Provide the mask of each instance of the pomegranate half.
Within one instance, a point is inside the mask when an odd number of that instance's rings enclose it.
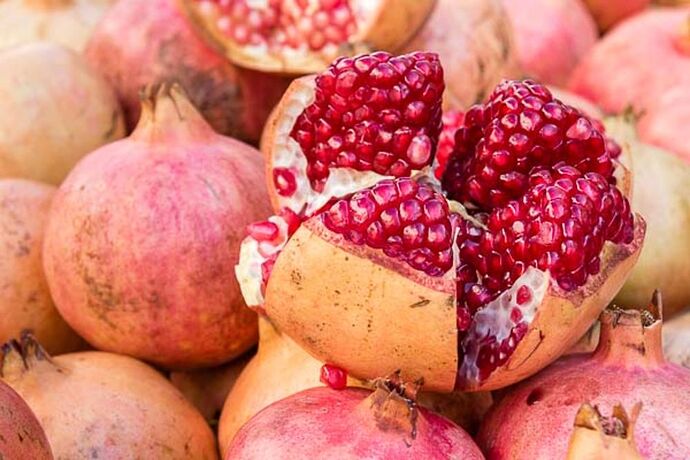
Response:
[[[275,403],[260,412],[241,428],[233,440],[225,457],[226,460],[320,458],[357,459],[362,458],[406,458],[445,459],[449,458],[480,459],[484,458],[468,434],[450,421],[432,412],[417,406],[415,396],[418,385],[405,385],[394,375],[390,380],[379,381],[375,392],[354,388],[339,390],[327,388],[313,388],[296,394]]]
[[[178,0],[188,13],[192,21],[210,38],[225,51],[232,61],[244,67],[269,72],[300,74],[320,71],[338,56],[377,50],[397,50],[410,39],[429,15],[434,5],[434,0],[273,0],[258,2],[247,0]]]
[[[296,79],[280,103],[264,135],[263,146],[268,165],[267,178],[274,205],[281,215],[251,227],[236,270],[248,305],[262,306],[278,327],[317,358],[347,370],[358,378],[371,379],[400,368],[407,379],[424,378],[427,391],[450,391],[456,387],[478,390],[502,387],[532,374],[558,357],[578,340],[621,286],[639,254],[645,226],[642,219],[633,215],[622,190],[629,182],[628,173],[618,161],[620,147],[608,141],[602,127],[577,110],[556,100],[546,88],[531,81],[506,81],[496,88],[487,102],[468,111],[456,136],[455,149],[439,184],[429,172],[440,130],[442,75],[436,56],[427,52],[400,56],[377,53],[338,60],[321,75]]]
[[[20,341],[11,341],[5,344],[0,352],[0,379],[11,386],[26,401],[42,424],[56,459],[111,458],[123,459],[157,458],[215,460],[217,456],[214,436],[203,418],[160,373],[140,361],[124,356],[101,352],[79,352],[50,357],[30,334],[23,334]]]
[[[44,431],[35,415],[23,399],[9,386],[0,380],[0,458],[11,460],[13,459],[50,460],[54,459]]]
[[[634,310],[607,309],[601,316],[601,337],[595,353],[569,356],[558,361],[542,372],[515,386],[494,405],[485,418],[477,440],[489,458],[512,458],[516,456],[539,459],[565,458],[572,421],[580,405],[586,402],[608,408],[619,403],[629,408],[641,401],[643,408],[636,423],[635,438],[640,454],[647,459],[681,459],[690,456],[690,439],[687,435],[687,428],[690,424],[690,404],[686,396],[690,388],[690,370],[667,362],[663,355],[661,340],[662,329],[660,296],[656,295],[648,309]]]
[[[216,134],[195,109],[176,84],[151,89],[143,102],[143,115],[134,133],[128,138],[93,152],[72,171],[55,196],[45,239],[44,264],[49,285],[58,309],[65,319],[81,336],[98,349],[131,355],[170,368],[194,368],[218,365],[240,355],[255,343],[257,337],[256,314],[245,307],[233,270],[246,224],[269,215],[269,203],[261,183],[263,167],[259,152],[241,142]]]

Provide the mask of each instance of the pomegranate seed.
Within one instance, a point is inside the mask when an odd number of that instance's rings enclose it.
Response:
[[[278,226],[274,223],[269,221],[263,221],[250,224],[247,227],[247,232],[251,237],[260,242],[269,241],[275,240],[279,234],[279,230]]]
[[[288,168],[274,168],[273,173],[273,178],[277,193],[282,196],[289,196],[293,195],[297,188],[296,180],[294,172]]]
[[[329,364],[325,364],[321,367],[320,374],[320,381],[329,387],[336,390],[341,390],[345,388],[347,384],[347,372],[339,367]]]

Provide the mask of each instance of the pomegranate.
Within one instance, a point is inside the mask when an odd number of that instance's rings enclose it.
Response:
[[[56,310],[49,292],[42,265],[42,243],[50,205],[55,191],[55,187],[21,179],[0,179],[0,247],[3,255],[0,259],[0,344],[17,336],[25,329],[32,330],[51,353],[62,353],[77,350],[85,344],[69,327]]]
[[[690,5],[690,0],[654,0],[654,3],[660,5],[674,6],[685,5]]]
[[[584,0],[592,15],[596,21],[601,31],[605,31],[623,20],[636,14],[642,11],[649,6],[652,0]]]
[[[586,403],[581,406],[576,415],[573,431],[570,440],[566,460],[578,460],[582,459],[599,460],[617,459],[622,460],[639,460],[643,458],[637,450],[634,440],[635,423],[641,407],[639,403],[633,407],[633,411],[629,417],[622,405],[614,405],[612,414],[608,416],[602,415],[597,408]]]
[[[690,8],[653,8],[634,16],[606,35],[581,61],[573,73],[569,83],[569,89],[594,102],[610,113],[620,113],[630,106],[641,113],[672,88],[678,86],[687,88],[690,82]]]
[[[636,137],[633,125],[623,117],[612,117],[605,120],[607,132],[622,143],[624,152],[629,152],[635,179],[631,205],[633,209],[644,216],[647,223],[647,233],[644,247],[638,260],[623,288],[616,297],[616,302],[624,308],[644,304],[650,292],[657,288],[664,294],[665,313],[668,318],[690,305],[690,292],[687,281],[690,277],[690,261],[687,256],[690,252],[690,234],[687,230],[690,226],[690,197],[686,191],[690,181],[690,166],[667,152],[642,143]]]
[[[671,362],[690,368],[690,311],[688,311],[670,321],[665,323],[663,333],[664,353],[667,359]]]
[[[645,142],[659,146],[681,157],[686,163],[690,163],[690,146],[684,135],[685,129],[690,123],[690,91],[687,86],[679,86],[664,93],[655,101],[651,102],[642,115],[638,123],[639,136]]]
[[[574,68],[593,46],[597,40],[597,26],[582,0],[502,0],[515,32],[515,45],[519,64],[527,75],[545,83],[564,86]]]
[[[163,85],[152,89],[144,99],[142,117],[134,133],[128,138],[95,151],[78,165],[59,189],[53,203],[44,246],[44,264],[49,285],[58,309],[69,324],[96,348],[130,355],[170,368],[191,368],[218,365],[240,355],[254,344],[257,336],[256,315],[245,307],[233,270],[245,225],[269,213],[269,203],[261,184],[263,166],[259,153],[243,143],[216,134],[193,107],[177,85]]]
[[[77,54],[57,45],[46,43],[31,43],[0,52],[0,93],[2,97],[2,114],[0,118],[0,177],[21,177],[58,185],[80,158],[95,148],[118,139],[124,135],[122,116],[114,94],[105,81],[88,67]]]
[[[288,396],[315,386],[326,385],[320,378],[324,368],[330,368],[311,356],[288,337],[280,332],[265,317],[259,316],[260,338],[258,352],[239,376],[224,404],[218,427],[218,439],[222,456],[226,457],[227,449],[238,430],[252,417],[264,408]],[[440,393],[421,392],[417,398],[417,403],[452,420],[470,433],[476,432],[481,418],[491,405],[492,399],[489,392],[438,394]],[[348,386],[370,387],[369,383],[346,376]]]
[[[36,417],[23,399],[8,385],[0,381],[0,458],[11,459],[53,460],[52,452],[44,431]]]
[[[303,458],[327,458],[350,459],[367,458],[484,459],[481,453],[468,434],[450,421],[437,414],[417,406],[415,396],[418,386],[401,383],[396,375],[388,380],[378,382],[375,392],[355,388],[336,390],[321,387],[305,390],[275,403],[260,412],[241,428],[231,443],[224,459],[244,460],[268,458],[282,459]]]
[[[321,71],[335,58],[344,54],[350,55],[371,50],[397,50],[411,38],[429,15],[434,5],[434,0],[273,0],[258,2],[250,0],[178,0],[195,24],[220,47],[225,51],[232,61],[244,67],[269,72],[300,74]]]
[[[82,51],[96,24],[115,0],[5,0],[0,3],[0,49],[27,43],[45,40],[59,44],[78,52]]]
[[[420,53],[396,57],[380,53],[339,60],[322,75],[295,80],[276,111],[264,139],[275,206],[307,219],[300,225],[288,224],[279,216],[250,229],[237,270],[248,305],[262,306],[277,326],[320,360],[345,369],[358,378],[370,379],[399,368],[408,379],[424,378],[426,390],[495,389],[527,377],[558,357],[580,338],[623,283],[637,257],[644,232],[644,220],[634,216],[622,191],[613,184],[628,184],[626,169],[616,160],[621,148],[608,140],[600,124],[554,98],[546,88],[531,81],[507,81],[498,86],[485,104],[470,108],[457,135],[455,149],[439,185],[428,175],[404,177],[431,162],[441,119],[436,109],[440,75],[434,55]],[[415,73],[416,84],[411,90],[403,78],[405,72]],[[376,94],[372,108],[359,100]],[[332,275],[323,283],[325,267]],[[390,69],[382,86],[383,69]]]
[[[265,120],[289,82],[287,78],[238,69],[198,36],[179,10],[174,0],[120,0],[109,12],[97,28],[89,42],[85,54],[90,63],[101,72],[116,90],[125,111],[128,126],[131,131],[136,125],[140,115],[139,93],[146,84],[175,80],[184,87],[191,100],[217,132],[253,142],[258,140]]]
[[[132,358],[103,352],[82,352],[50,357],[30,334],[23,334],[20,342],[12,341],[4,345],[0,354],[0,377],[24,398],[42,424],[56,458],[182,458],[217,459],[214,435],[203,418],[165,378],[152,368]]]
[[[500,0],[436,0],[436,5],[429,17],[411,41],[402,48],[402,52],[407,53],[419,50],[431,50],[439,54],[441,60],[444,64],[446,91],[444,96],[449,106],[458,109],[465,109],[483,99],[501,79],[518,77],[520,73],[518,67],[511,25]]]
[[[681,459],[690,456],[690,439],[687,435],[687,428],[690,424],[690,406],[686,397],[690,384],[690,370],[664,360],[661,344],[661,305],[660,296],[656,292],[652,304],[645,310],[606,310],[601,317],[601,338],[596,350],[593,354],[574,355],[563,358],[542,372],[518,384],[491,409],[483,421],[478,440],[488,458],[524,458],[547,459],[565,458],[572,421],[580,405],[585,402],[607,408],[619,403],[629,408],[640,401],[644,408],[637,421],[635,433],[636,443],[641,455],[648,459]]]

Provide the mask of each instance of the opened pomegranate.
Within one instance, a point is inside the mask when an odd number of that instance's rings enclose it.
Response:
[[[418,384],[405,384],[395,375],[388,379],[379,381],[374,392],[362,389],[352,388],[337,390],[326,388],[311,388],[277,402],[260,412],[241,428],[230,445],[225,459],[242,460],[268,458],[283,459],[306,458],[327,458],[350,459],[368,458],[483,459],[483,456],[468,434],[450,421],[432,412],[417,406],[415,399]]]
[[[434,5],[434,0],[271,0],[258,2],[250,0],[180,0],[193,22],[220,46],[234,62],[247,68],[271,72],[299,74],[320,71],[338,56],[376,50],[397,50],[409,40],[426,19]]]
[[[26,178],[58,185],[81,157],[98,147],[121,138],[124,134],[123,118],[114,93],[104,80],[91,69],[79,55],[58,45],[47,43],[32,43],[0,51],[0,93],[2,97],[2,110],[0,114],[0,177]]]
[[[78,52],[82,51],[95,26],[115,0],[3,0],[0,4],[0,49],[27,43],[45,40],[59,44]]]
[[[472,107],[456,137],[456,145],[440,185],[429,175],[403,177],[431,162],[439,129],[437,69],[433,55],[422,53],[398,57],[381,54],[339,60],[321,76],[297,80],[280,103],[268,135],[269,183],[276,191],[273,202],[307,218],[298,228],[276,217],[250,230],[237,271],[248,305],[262,306],[277,326],[320,360],[345,369],[360,378],[374,378],[399,367],[408,378],[424,377],[426,389],[438,391],[497,388],[527,377],[558,357],[578,340],[623,283],[639,252],[645,227],[615,183],[627,184],[625,168],[616,160],[621,148],[608,140],[600,127],[579,111],[554,99],[546,88],[531,81],[507,81],[498,86],[485,104]],[[291,173],[293,187],[282,187],[283,179],[273,182],[278,171]],[[386,85],[379,86],[380,68],[390,69]],[[404,79],[413,69],[417,83],[411,90]],[[373,106],[360,100],[377,95]],[[370,72],[357,70],[366,65]]]
[[[611,117],[604,120],[608,133],[621,142],[623,153],[630,156],[634,177],[631,207],[644,216],[647,224],[645,244],[638,261],[621,291],[616,296],[616,303],[624,308],[633,307],[644,304],[653,290],[658,289],[664,294],[664,311],[667,318],[690,306],[690,292],[687,281],[690,277],[690,231],[690,195],[686,192],[690,181],[690,166],[667,152],[640,142],[635,133],[633,124],[624,117]]]
[[[637,125],[640,138],[645,142],[659,146],[677,155],[687,163],[690,163],[690,143],[686,141],[685,128],[690,125],[690,88],[686,86],[679,86],[664,93],[656,100],[650,103],[640,118]]]
[[[53,460],[52,452],[44,431],[36,417],[23,399],[8,385],[0,381],[0,458],[11,460],[14,459]]]
[[[245,307],[233,270],[246,224],[269,214],[269,203],[261,183],[263,167],[260,154],[246,144],[216,134],[189,102],[178,85],[164,85],[152,89],[143,101],[142,117],[134,133],[128,138],[95,151],[77,166],[59,189],[54,200],[44,246],[44,264],[49,285],[58,309],[69,324],[95,347],[141,358],[166,367],[179,368],[207,367],[220,364],[240,355],[254,344],[257,336],[256,315]]]
[[[566,460],[607,460],[611,459],[626,460],[639,460],[643,458],[637,450],[634,439],[635,424],[641,407],[639,403],[634,406],[630,416],[621,405],[615,405],[610,416],[601,415],[597,406],[593,407],[585,402],[576,413],[574,425],[567,452]]]
[[[664,354],[669,361],[690,369],[690,311],[686,311],[685,313],[664,324],[663,336]]]
[[[519,64],[527,75],[547,84],[564,85],[575,67],[597,41],[597,31],[596,24],[581,0],[502,0],[511,21],[515,34],[515,45]]]
[[[632,106],[637,112],[643,112],[665,93],[677,85],[687,88],[690,84],[690,8],[677,8],[656,8],[638,14],[621,24],[602,38],[581,61],[573,73],[568,86],[571,90],[596,103],[607,112],[619,113]]]
[[[182,13],[174,0],[120,0],[108,13],[89,41],[85,54],[90,63],[101,72],[116,90],[125,111],[129,130],[133,129],[139,120],[140,112],[139,93],[145,85],[174,80],[183,86],[191,100],[217,132],[250,141],[257,141],[266,118],[289,82],[287,78],[238,69],[197,35]]]
[[[596,21],[601,31],[606,31],[621,21],[642,11],[650,5],[651,0],[584,0],[592,15]]]
[[[42,244],[50,206],[55,191],[54,187],[22,179],[0,179],[0,246],[2,253],[0,260],[0,344],[17,336],[25,329],[32,330],[51,353],[63,353],[76,350],[85,344],[60,316],[53,303],[43,271],[42,260]]]
[[[601,338],[597,349],[593,354],[568,356],[558,361],[544,371],[515,386],[486,415],[477,441],[489,458],[512,458],[516,456],[539,459],[565,458],[572,421],[580,405],[586,402],[608,408],[619,403],[629,408],[641,401],[643,409],[636,423],[635,438],[640,454],[647,459],[687,458],[690,454],[690,439],[687,435],[687,427],[690,423],[690,404],[687,399],[687,393],[690,388],[690,370],[668,362],[664,359],[661,342],[661,305],[659,296],[655,294],[653,302],[646,310],[606,310],[601,317]]]
[[[23,334],[20,341],[12,341],[5,344],[0,353],[0,377],[24,398],[42,424],[56,458],[181,458],[217,459],[214,435],[203,418],[159,372],[141,362],[129,357],[101,352],[82,352],[50,357],[30,334]]]

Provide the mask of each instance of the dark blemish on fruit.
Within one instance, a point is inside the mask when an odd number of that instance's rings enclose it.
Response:
[[[430,304],[431,302],[430,300],[426,299],[418,302],[414,303],[409,306],[409,308],[417,308],[426,306]]]
[[[543,395],[543,390],[540,388],[535,388],[537,389],[532,390],[527,397],[526,402],[528,406],[531,406],[543,399],[544,393]]]
[[[297,270],[293,270],[290,276],[293,283],[298,286],[301,285],[303,278],[301,273]]]
[[[644,344],[645,343],[631,343],[625,345],[626,347],[631,349],[637,352],[642,356],[646,356],[646,348]]]

